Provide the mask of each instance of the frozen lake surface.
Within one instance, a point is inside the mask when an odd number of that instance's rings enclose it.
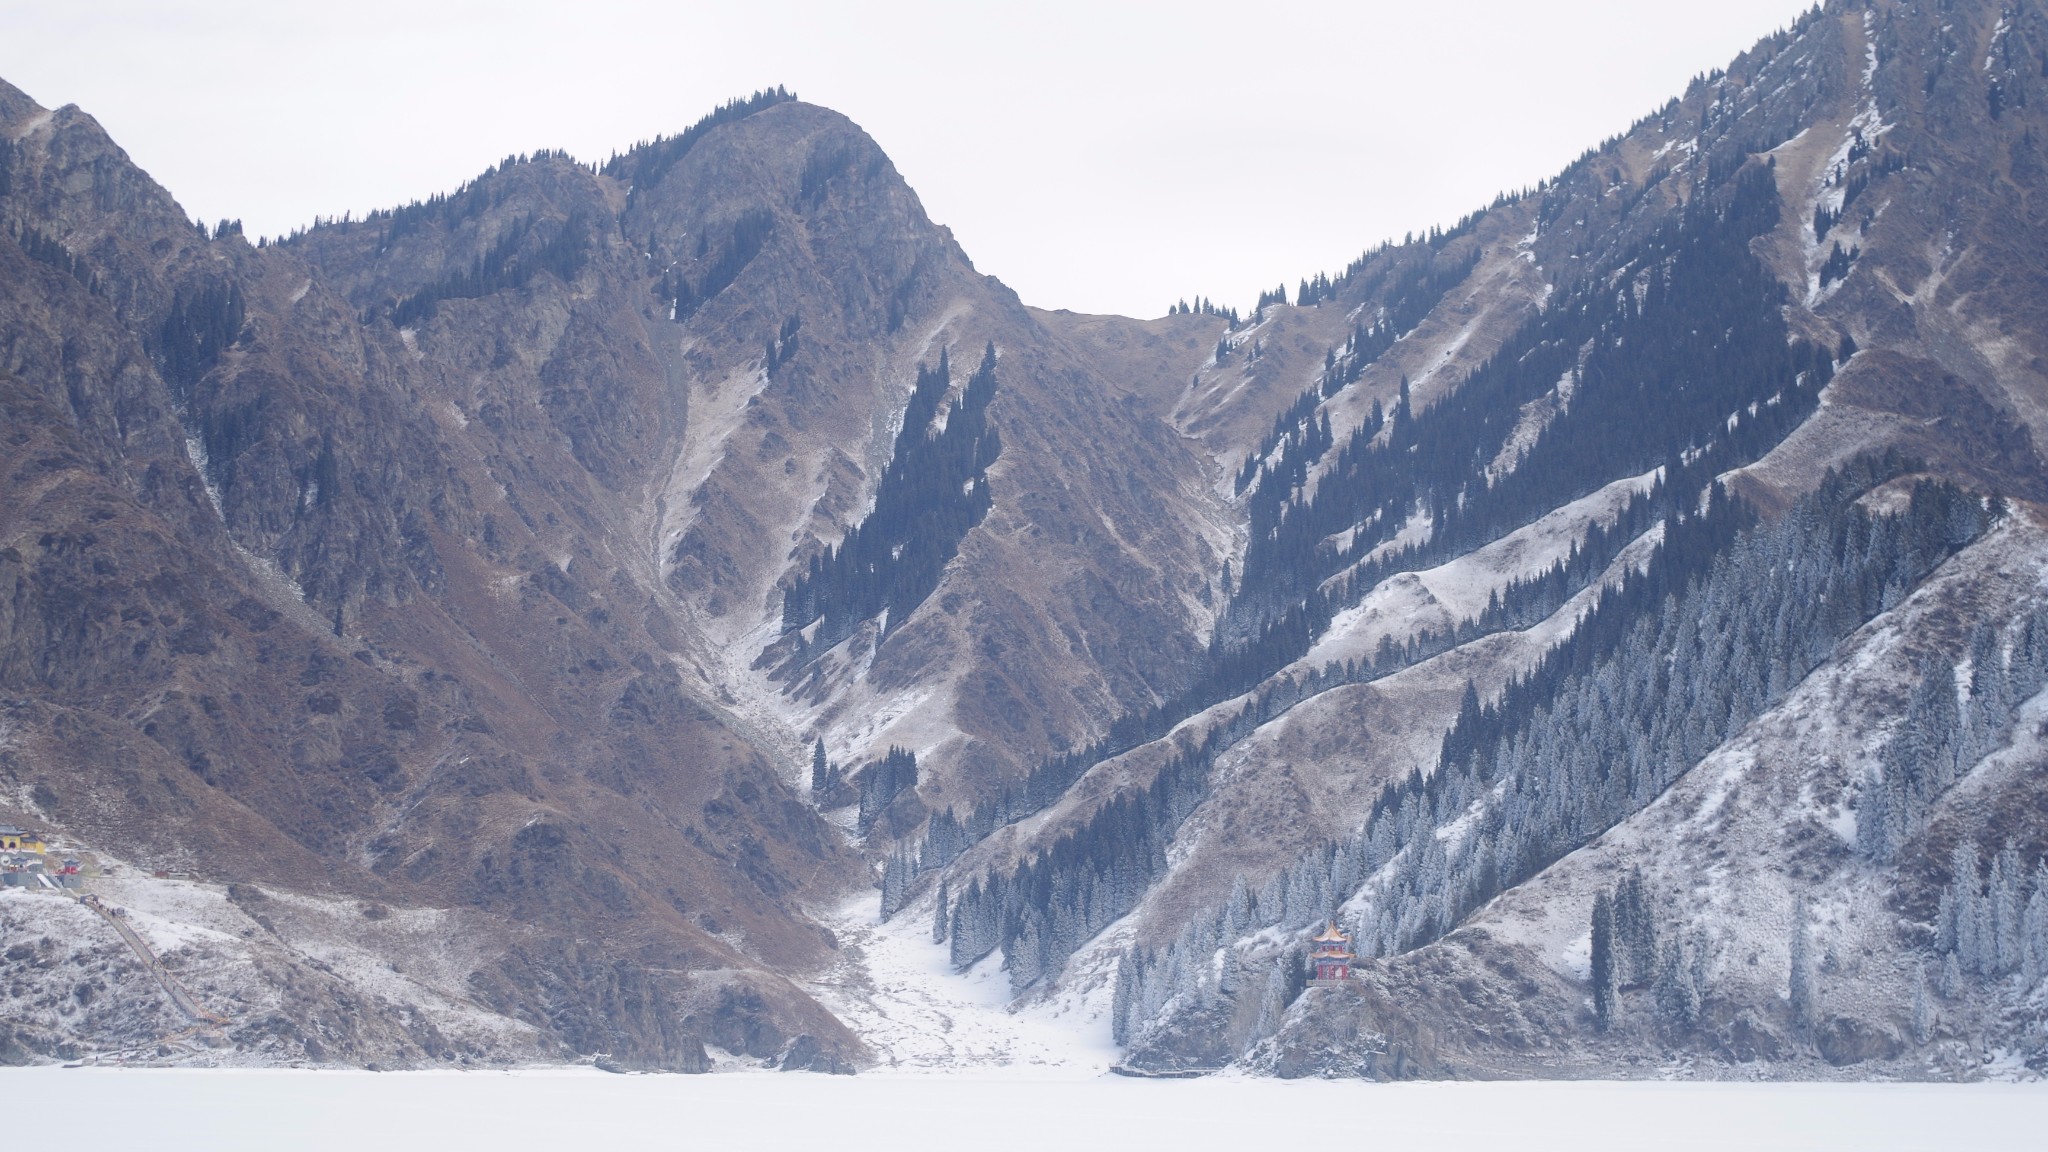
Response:
[[[1919,1085],[1825,1084],[1287,1082],[1223,1078],[1171,1082],[1038,1074],[872,1074],[848,1078],[805,1075],[620,1076],[579,1069],[492,1072],[408,1073],[37,1068],[0,1070],[0,1111],[9,1129],[40,1147],[156,1150],[612,1148],[814,1150],[961,1148],[1042,1152],[1228,1148],[1469,1149],[1578,1152],[1608,1148],[1678,1150],[1946,1149],[2038,1147],[2048,1124],[2048,1086],[2036,1084]]]

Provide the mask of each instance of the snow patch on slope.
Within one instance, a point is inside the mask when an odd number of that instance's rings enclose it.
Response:
[[[930,942],[933,901],[929,897],[906,908],[887,923],[878,923],[879,893],[869,893],[852,900],[827,920],[841,943],[842,961],[805,988],[874,1048],[884,1067],[899,1070],[942,1071],[1003,1068],[1105,1072],[1117,1056],[1109,1035],[1106,992],[1083,988],[1046,1000],[1012,1006],[1008,976],[997,953],[959,973],[951,968],[946,947]]]
[[[1496,484],[1514,471],[1552,421],[1567,410],[1576,385],[1575,373],[1567,371],[1546,394],[1521,406],[1517,423],[1485,471],[1485,478],[1489,484]]]
[[[769,385],[768,373],[756,365],[747,370],[736,371],[720,381],[692,390],[690,414],[681,449],[672,463],[660,497],[663,512],[659,534],[660,575],[667,577],[673,551],[696,518],[696,502],[692,499],[726,455],[729,440],[741,426],[749,403]],[[674,353],[679,357],[687,352],[687,345]]]
[[[1515,580],[1539,574],[1567,556],[1593,523],[1611,524],[1631,498],[1652,488],[1661,469],[1623,479],[1558,509],[1491,544],[1425,571],[1394,574],[1375,588],[1359,604],[1340,612],[1303,662],[1312,667],[1371,655],[1384,635],[1402,639],[1423,627],[1442,629],[1479,615],[1493,594],[1502,591]]]

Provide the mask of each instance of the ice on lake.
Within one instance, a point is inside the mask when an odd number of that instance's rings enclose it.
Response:
[[[586,1069],[401,1073],[265,1070],[137,1070],[36,1068],[0,1070],[0,1112],[10,1130],[50,1148],[362,1150],[537,1148],[830,1150],[974,1148],[985,1152],[1274,1148],[1568,1150],[1657,1148],[1661,1150],[1974,1149],[2038,1147],[2048,1126],[2048,1085],[2002,1083],[1950,1085],[1525,1082],[1384,1084],[1231,1078],[1147,1082],[1106,1076],[874,1074],[846,1078],[803,1074],[613,1075]]]

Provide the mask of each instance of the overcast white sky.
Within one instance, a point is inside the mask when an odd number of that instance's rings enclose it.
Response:
[[[1196,292],[1244,306],[1261,287],[1340,267],[1374,241],[1458,218],[1502,189],[1532,184],[1798,14],[1797,0],[1477,0],[1226,3],[1044,0],[1031,4],[774,0],[351,0],[0,0],[0,75],[46,106],[79,103],[198,218],[240,217],[252,234],[279,234],[316,216],[358,212],[448,190],[508,153],[561,147],[587,160],[684,127],[728,97],[780,83],[861,123],[890,154],[936,221],[949,225],[973,259],[1036,305],[1149,316]]]

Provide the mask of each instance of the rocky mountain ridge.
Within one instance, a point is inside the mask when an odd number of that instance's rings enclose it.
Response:
[[[85,116],[0,87],[0,372],[11,442],[0,519],[0,811],[144,870],[191,872],[211,898],[118,881],[163,927],[246,1008],[198,1059],[410,1061],[587,1058],[695,1070],[735,1059],[843,1071],[909,1051],[885,998],[1002,995],[1051,1030],[1113,1038],[1131,1071],[1240,1067],[1279,1074],[1975,1075],[1987,1054],[2041,1051],[2027,879],[2048,841],[2033,814],[2033,636],[2047,396],[2032,194],[2048,34],[2031,8],[1876,1],[1819,8],[1542,184],[1231,317],[1189,308],[1149,321],[1034,310],[973,266],[858,127],[777,89],[597,166],[549,152],[511,158],[450,195],[252,246],[232,223],[198,227]],[[151,1019],[82,1017],[47,977],[27,983],[11,1050],[48,1055],[143,1045]],[[1354,982],[1302,990],[1296,947],[1329,920],[1366,945]],[[1613,912],[1627,882],[1655,893],[1658,918],[1627,920],[1643,965],[1614,968]],[[1695,653],[1714,673],[1695,683],[1637,673]],[[461,927],[397,939],[389,915]],[[1984,848],[1986,875],[1960,880],[1965,843]],[[1593,760],[1567,750],[1642,728]]]

